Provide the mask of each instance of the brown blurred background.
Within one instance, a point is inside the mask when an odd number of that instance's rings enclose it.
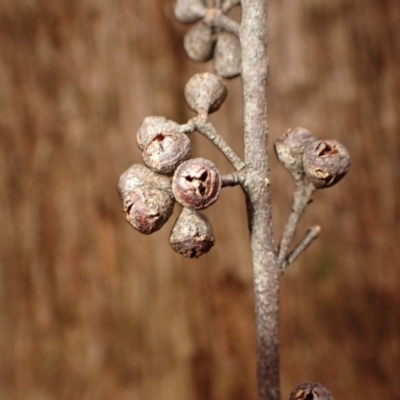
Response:
[[[160,114],[182,123],[192,116],[184,102],[183,85],[195,71],[212,70],[212,64],[196,65],[186,59],[181,44],[186,27],[174,21],[170,0],[0,0],[0,400],[176,400],[230,400],[255,399],[255,371],[252,285],[243,194],[238,188],[224,190],[221,200],[207,212],[215,228],[217,246],[199,261],[182,259],[169,248],[168,237],[173,219],[159,232],[149,237],[141,236],[125,223],[116,189],[119,176],[131,163],[141,161],[133,139],[143,117]],[[322,225],[322,237],[283,276],[281,322],[283,399],[295,384],[305,380],[317,380],[329,387],[337,399],[400,399],[400,289],[399,242],[400,62],[400,3],[396,0],[274,0],[270,2],[270,67],[269,110],[272,141],[289,127],[305,126],[321,137],[341,140],[351,152],[353,167],[344,181],[330,190],[318,192],[300,227],[298,239],[311,224]],[[212,119],[223,136],[241,154],[241,108],[240,81],[229,82],[229,100]],[[293,182],[274,159],[271,168],[277,241],[290,208]],[[201,137],[194,137],[195,154],[212,158],[225,173],[231,170],[222,156]]]

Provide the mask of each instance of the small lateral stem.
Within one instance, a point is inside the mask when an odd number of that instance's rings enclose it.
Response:
[[[245,177],[245,170],[241,170],[240,172],[234,172],[230,174],[224,175],[221,176],[222,183],[222,187],[224,187],[242,185],[244,181]]]
[[[225,13],[229,12],[230,10],[231,9],[237,5],[240,4],[240,0],[227,0],[223,2],[222,7],[222,11]]]
[[[294,235],[296,231],[301,217],[306,207],[311,200],[312,196],[316,189],[312,184],[299,184],[294,193],[293,200],[292,209],[285,227],[282,236],[279,247],[278,257],[278,261],[279,265],[282,265],[286,257]]]
[[[214,22],[214,26],[221,28],[239,37],[239,33],[240,25],[235,21],[229,17],[221,13],[215,18]]]
[[[192,123],[192,132],[195,130],[202,134],[214,144],[225,156],[236,170],[239,171],[245,167],[245,164],[233,150],[217,132],[214,127],[210,122],[205,119],[203,115],[199,115],[199,116],[192,119],[185,126]]]
[[[287,267],[291,264],[307,249],[314,240],[318,238],[321,230],[320,226],[314,226],[307,230],[306,234],[300,242],[286,258],[281,266],[282,272],[283,274]]]
[[[239,37],[240,24],[234,20],[223,13],[221,9],[213,8],[208,10],[203,20],[203,22],[209,26],[220,28],[233,34]]]

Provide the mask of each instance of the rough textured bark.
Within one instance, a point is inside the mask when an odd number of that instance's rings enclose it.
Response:
[[[280,274],[274,247],[274,241],[272,227],[272,209],[269,179],[267,101],[266,93],[268,73],[267,42],[267,2],[263,0],[257,1],[244,1],[242,3],[242,15],[240,33],[240,40],[242,51],[242,70],[244,113],[244,148],[245,162],[250,171],[245,181],[244,188],[246,195],[249,223],[253,268],[256,320],[257,349],[258,395],[259,400],[276,400],[280,398],[279,366],[278,304],[279,300],[279,283]]]

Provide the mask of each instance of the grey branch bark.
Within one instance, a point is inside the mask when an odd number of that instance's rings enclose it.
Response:
[[[268,72],[267,43],[267,0],[242,0],[242,17],[239,37],[242,51],[242,73],[244,104],[244,135],[245,161],[248,171],[243,187],[246,195],[253,267],[256,322],[257,352],[258,400],[280,400],[279,359],[278,313],[280,269],[274,247],[272,224],[271,196],[269,182],[267,106],[266,91]]]

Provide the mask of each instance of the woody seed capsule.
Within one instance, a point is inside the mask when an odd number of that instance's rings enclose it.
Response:
[[[136,187],[145,185],[157,188],[163,190],[171,192],[171,181],[168,179],[153,172],[146,167],[140,164],[133,164],[121,175],[118,184],[118,191],[122,200],[126,194]]]
[[[202,1],[203,0],[178,0],[175,5],[174,12],[176,19],[184,23],[192,23],[197,21],[205,16],[207,10]]]
[[[191,152],[191,143],[189,138],[185,134],[178,132],[166,132],[157,134],[145,147],[142,153],[144,163],[151,169],[161,174],[172,175],[175,169],[184,161],[190,158]]]
[[[294,129],[290,129],[275,141],[274,146],[277,157],[280,162],[292,175],[297,182],[303,179],[305,175],[303,165],[303,154],[305,149],[312,141],[316,140],[315,136],[310,132],[303,128],[299,127]]]
[[[173,121],[169,120],[162,116],[149,116],[144,119],[136,137],[137,139],[138,146],[142,151],[150,141],[155,137],[160,134],[168,132],[174,132],[179,131],[179,124]]]
[[[217,111],[227,96],[227,90],[225,84],[221,78],[216,75],[207,72],[205,73],[200,73],[193,76],[187,83],[185,87],[185,98],[190,108],[198,113],[211,113]]]
[[[126,215],[126,219],[135,229],[144,234],[150,234],[160,229],[170,217],[173,211],[174,199],[171,193],[154,187],[144,185],[142,186],[138,186],[127,192],[123,199],[123,208]]]
[[[211,224],[210,223],[206,216],[197,211],[186,208],[183,208],[172,230],[170,237],[170,244],[173,249],[184,257],[193,258],[197,258],[209,251],[215,243],[215,240]]]
[[[207,61],[211,59],[213,54],[215,40],[213,34],[213,30],[209,27],[201,22],[190,28],[184,37],[184,48],[189,58],[195,61],[202,62]]]
[[[142,233],[149,234],[161,228],[168,219],[172,213],[174,204],[174,198],[171,189],[171,183],[169,179],[156,174],[142,165],[134,164],[122,174],[119,180],[118,189],[123,205],[123,209],[126,215],[126,220],[136,229]]]
[[[219,171],[211,161],[201,158],[195,158],[184,162],[175,171],[172,181],[172,190],[175,198],[179,203],[185,207],[196,210],[206,209],[218,199],[221,187],[221,177]]]
[[[214,65],[216,73],[221,76],[225,78],[233,78],[241,73],[241,52],[240,45],[238,40],[235,36],[227,32],[223,32],[219,33],[214,52]]]
[[[306,148],[303,155],[303,162],[304,170],[308,180],[318,189],[329,187],[341,180],[350,168],[350,157],[346,148],[340,143],[334,140],[317,140],[310,143]]]
[[[292,391],[289,400],[334,400],[330,392],[322,385],[318,383],[310,382],[305,382],[295,387]]]

